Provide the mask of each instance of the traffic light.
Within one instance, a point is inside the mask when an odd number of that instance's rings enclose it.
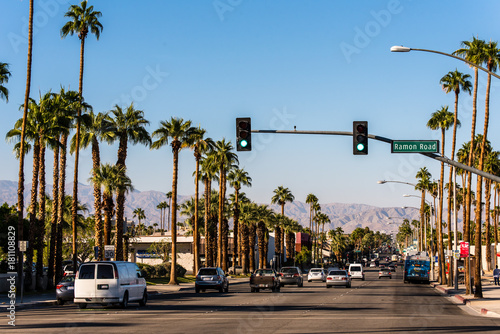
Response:
[[[353,121],[353,155],[368,155],[368,121]]]
[[[237,151],[251,151],[251,117],[246,117],[244,118],[236,118],[236,125]]]

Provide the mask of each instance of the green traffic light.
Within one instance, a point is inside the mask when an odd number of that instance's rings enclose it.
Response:
[[[360,143],[358,143],[356,147],[358,151],[363,151],[365,148],[364,144]]]
[[[247,140],[241,140],[240,142],[240,146],[244,148],[247,147],[248,143]]]

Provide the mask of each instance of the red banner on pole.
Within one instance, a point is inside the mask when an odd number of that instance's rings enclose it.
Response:
[[[460,257],[463,258],[469,257],[469,242],[460,242]]]

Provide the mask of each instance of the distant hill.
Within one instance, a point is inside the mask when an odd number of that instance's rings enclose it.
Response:
[[[329,216],[331,223],[325,226],[325,230],[342,227],[345,233],[349,233],[358,227],[368,227],[372,230],[389,232],[396,229],[403,219],[419,220],[419,211],[414,209],[403,209],[399,207],[387,207],[383,208],[362,204],[328,203],[320,203],[322,212]],[[139,207],[145,211],[146,218],[144,222],[147,225],[160,224],[160,211],[155,207],[162,201],[167,201],[165,193],[157,191],[133,191],[126,196],[125,211],[125,218],[133,220],[133,210]],[[285,204],[285,214],[305,227],[309,227],[309,205],[299,201]],[[6,202],[10,205],[14,205],[17,201],[17,182],[0,180],[0,204]],[[89,210],[88,214],[94,214],[92,186],[79,184],[79,201],[87,205]],[[25,203],[28,204],[31,184],[27,184],[25,188]],[[281,211],[280,205],[269,205],[276,213]],[[72,184],[67,183],[66,194],[72,194]],[[192,196],[179,196],[179,203],[183,202]],[[47,185],[47,194],[52,195],[52,185]],[[179,221],[183,221],[186,217],[179,216]],[[461,229],[461,219],[459,218],[459,229]],[[442,217],[447,217],[445,211]],[[395,217],[390,220],[386,217]],[[462,216],[460,212],[458,217]]]

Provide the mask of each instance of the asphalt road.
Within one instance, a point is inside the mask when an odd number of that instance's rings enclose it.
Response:
[[[479,333],[500,333],[500,319],[483,317],[471,314],[465,306],[457,306],[425,284],[403,284],[400,268],[393,279],[378,279],[377,271],[368,269],[366,281],[354,280],[351,289],[340,287],[326,289],[324,283],[309,283],[305,280],[303,288],[285,286],[279,294],[266,291],[251,293],[247,283],[231,284],[229,293],[210,292],[195,294],[193,289],[153,296],[144,309],[132,302],[126,310],[115,307],[98,307],[81,310],[74,305],[55,306],[36,309],[20,310],[16,315],[16,327],[11,329],[26,333],[213,333],[324,333],[328,332],[351,333]],[[0,324],[1,331],[10,327],[4,317],[4,323]]]

